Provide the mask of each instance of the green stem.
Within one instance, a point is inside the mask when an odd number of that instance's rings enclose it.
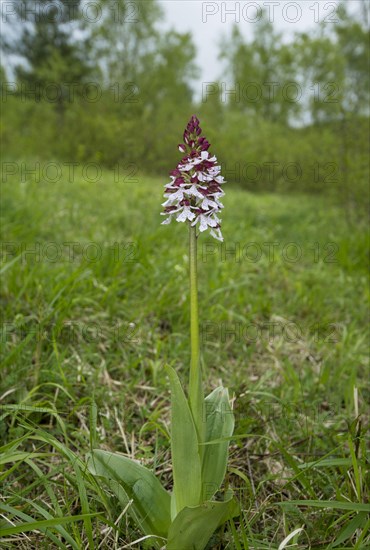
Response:
[[[203,399],[202,380],[200,364],[199,326],[198,305],[197,268],[197,241],[196,228],[189,225],[189,255],[190,277],[190,326],[191,348],[191,356],[189,386],[189,401],[197,432],[199,443],[203,442],[204,438],[203,405]],[[202,447],[199,448],[203,451]]]

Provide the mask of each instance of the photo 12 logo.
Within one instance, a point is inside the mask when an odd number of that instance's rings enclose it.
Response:
[[[314,82],[309,85],[305,86],[295,81],[270,81],[258,82],[254,81],[236,82],[218,82],[208,81],[202,83],[202,90],[201,99],[202,103],[207,103],[210,98],[218,97],[222,104],[234,103],[255,104],[259,102],[268,103],[272,103],[278,99],[290,104],[299,103],[304,98],[312,97],[314,103],[337,104],[340,102],[340,97],[341,89],[338,83],[334,81],[322,82]]]
[[[57,162],[53,161],[32,163],[24,162],[3,162],[1,165],[1,183],[7,183],[16,179],[22,183],[30,181],[37,183],[56,184],[60,182],[67,183],[77,183],[82,182],[94,184],[104,183],[104,168],[101,164],[92,161],[84,163],[77,162]],[[114,176],[114,183],[138,183],[138,165],[133,162],[127,162],[126,164],[116,163],[112,168]]]
[[[313,23],[334,24],[339,22],[338,9],[340,5],[340,1],[320,1],[310,2],[306,0],[305,2],[283,1],[248,1],[240,2],[224,1],[220,2],[212,1],[202,2],[202,23],[208,23],[217,20],[223,23],[231,22],[236,23],[258,23],[265,15],[270,23],[272,23],[280,19],[289,24],[294,24],[304,19]]]
[[[324,184],[337,183],[341,179],[341,174],[337,163],[328,161],[323,163],[315,162],[303,166],[300,162],[291,162],[283,163],[276,161],[266,161],[261,163],[250,161],[249,162],[221,163],[222,172],[227,181],[233,181],[249,183],[258,183],[263,182],[273,183],[277,180],[281,180],[287,184],[297,183],[308,179],[315,183],[320,183]]]
[[[306,243],[305,245],[295,242],[282,243],[279,241],[272,241],[258,242],[254,241],[246,242],[231,242],[227,241],[218,243],[214,242],[206,242],[202,244],[201,253],[201,261],[205,263],[209,261],[215,261],[240,263],[244,262],[255,263],[262,261],[269,263],[284,263],[293,264],[302,261],[313,263],[317,263],[321,262],[330,264],[338,262],[337,255],[339,248],[338,244],[334,242],[323,243],[317,242],[310,244]]]
[[[42,84],[37,83],[33,84],[22,82],[15,82],[7,81],[1,83],[1,102],[6,103],[11,97],[15,97],[22,102],[33,100],[37,103],[42,101],[53,104],[59,104],[60,102],[71,104],[77,101],[88,103],[97,103],[108,96],[110,101],[121,104],[126,103],[138,103],[140,100],[140,88],[135,82],[114,82],[105,88],[96,82],[55,82],[49,81]]]
[[[329,344],[338,344],[345,329],[342,324],[335,322],[328,323],[318,322],[306,326],[300,323],[286,319],[277,319],[263,322],[259,321],[248,321],[222,322],[206,321],[201,326],[201,334],[202,342],[207,343],[218,343],[253,344],[259,342],[271,343],[278,340],[281,340],[288,343],[298,343],[305,339],[311,339],[315,342],[323,342]]]
[[[10,241],[1,243],[1,250],[0,263],[6,263],[13,260],[18,260],[21,264],[58,263],[72,263],[77,262],[96,263],[108,257],[114,262],[119,263],[135,263],[139,261],[139,251],[137,243],[133,242],[124,242],[102,243],[92,241],[88,242],[63,242],[59,243],[54,241],[44,242],[25,242]]]
[[[3,344],[8,343],[15,343],[33,338],[38,342],[57,342],[61,344],[94,343],[99,345],[102,342],[112,342],[124,344],[134,343],[138,343],[140,339],[140,327],[136,322],[116,323],[112,326],[101,324],[96,321],[88,321],[70,320],[59,323],[47,322],[39,322],[32,319],[23,318],[8,322],[4,321],[0,327],[0,339]]]
[[[80,2],[53,0],[48,1],[32,0],[25,1],[11,0],[2,0],[1,5],[1,19],[3,23],[15,21],[25,21],[35,23],[43,21],[49,23],[58,22],[65,23],[66,21],[77,20],[90,24],[98,23],[109,16],[113,22],[121,24],[128,24],[139,23],[142,19],[140,2],[131,1],[123,2],[116,0],[112,0],[108,2],[102,2],[95,0],[91,0]]]

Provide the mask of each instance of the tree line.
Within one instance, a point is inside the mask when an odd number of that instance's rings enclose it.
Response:
[[[199,69],[196,64],[196,50],[192,34],[163,29],[163,13],[157,1],[103,0],[87,3],[82,0],[59,0],[56,4],[46,0],[16,0],[3,13],[2,64],[1,68],[3,119],[1,134],[3,154],[6,158],[57,159],[80,162],[94,161],[109,168],[131,164],[148,173],[165,174],[179,158],[175,146],[188,117],[195,111],[201,119],[210,141],[216,143],[218,156],[227,178],[251,190],[284,192],[293,190],[330,194],[354,211],[364,206],[368,188],[369,70],[369,30],[366,24],[366,7],[360,7],[358,13],[349,13],[344,2],[338,4],[336,24],[319,24],[310,32],[297,32],[288,44],[265,14],[253,26],[253,34],[247,38],[236,23],[228,35],[223,37],[219,47],[220,77],[216,82],[201,82]]]

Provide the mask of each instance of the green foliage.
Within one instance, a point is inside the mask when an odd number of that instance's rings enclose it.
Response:
[[[108,482],[110,488],[116,495],[122,504],[127,506],[132,498],[133,504],[128,507],[130,513],[145,534],[156,535],[160,537],[166,537],[171,520],[170,509],[170,494],[162,486],[154,474],[146,468],[122,455],[94,449],[88,457],[88,468],[92,474],[101,477]]]
[[[51,6],[47,0],[40,0],[37,5],[31,0],[21,0],[13,4],[17,18],[12,20],[12,29],[4,35],[2,46],[6,53],[17,56],[19,60],[16,69],[16,75],[18,82],[23,84],[26,90],[33,94],[38,103],[47,87],[59,87],[55,103],[59,110],[63,108],[67,92],[66,85],[73,84],[78,94],[78,86],[96,74],[96,66],[89,62],[89,56],[90,42],[89,37],[83,38],[82,26],[79,14],[82,0],[61,0],[57,5]]]
[[[0,472],[1,493],[12,512],[4,512],[3,529],[30,522],[99,513],[90,519],[94,545],[117,550],[126,544],[145,546],[146,541],[132,544],[143,535],[137,529],[123,502],[85,468],[84,459],[91,444],[138,460],[161,480],[163,487],[171,492],[168,379],[163,364],[174,365],[182,378],[189,360],[187,294],[187,251],[180,223],[168,229],[158,226],[163,180],[138,176],[138,181],[117,182],[113,173],[104,170],[100,183],[90,184],[80,176],[71,183],[66,172],[56,184],[17,173],[2,184],[2,239],[3,243],[1,299],[4,326],[1,337],[1,372],[2,401],[0,422],[1,454],[5,461]],[[366,503],[368,368],[368,240],[366,222],[358,217],[354,225],[343,209],[327,198],[303,194],[251,194],[229,182],[224,202],[229,216],[223,217],[224,244],[216,244],[205,238],[199,246],[200,316],[206,394],[222,381],[237,398],[233,410],[237,425],[229,445],[231,460],[224,484],[232,488],[242,513],[214,534],[210,546],[254,547],[267,550],[278,547],[288,534],[304,525],[297,543],[302,550],[325,550],[341,536],[347,539],[334,548],[369,546],[369,534],[355,505]],[[88,517],[74,521],[25,532],[0,541],[11,550],[20,545],[87,548]],[[294,241],[303,253],[299,261],[289,261],[286,245]],[[350,503],[348,509],[325,507],[327,501]],[[98,408],[88,425],[92,395]],[[288,504],[308,499],[324,506]],[[89,242],[101,251],[100,258],[90,254]],[[66,243],[79,241],[72,256]],[[278,242],[273,255],[268,253],[268,243]],[[55,262],[51,258],[56,246],[60,253]],[[247,243],[256,244],[245,254]],[[289,322],[298,330],[287,331]],[[263,253],[256,259],[256,247]]]
[[[297,33],[291,43],[286,44],[265,15],[254,27],[255,33],[247,38],[237,27],[224,39],[220,52],[227,69],[207,94],[200,85],[194,43],[191,35],[159,28],[163,14],[157,2],[115,2],[115,9],[110,9],[108,1],[100,0],[102,17],[90,25],[77,17],[79,11],[75,9],[76,18],[65,22],[42,20],[31,30],[23,29],[27,40],[22,42],[22,33],[5,33],[8,51],[29,60],[28,65],[22,64],[15,82],[6,82],[3,87],[4,111],[1,132],[3,154],[6,159],[17,160],[21,150],[23,158],[83,163],[94,162],[104,167],[164,174],[179,158],[172,144],[179,140],[179,130],[192,112],[198,112],[207,127],[211,144],[217,137],[217,151],[227,179],[238,183],[247,190],[283,193],[294,191],[331,196],[345,206],[349,219],[365,213],[370,202],[368,184],[369,114],[368,31],[360,14],[348,14],[344,4],[338,11],[339,22],[334,25],[318,25],[313,33]],[[79,34],[66,32],[72,25],[85,27]],[[33,94],[29,79],[37,80],[39,93]],[[45,48],[49,35],[57,37],[52,48]],[[56,97],[46,91],[50,83],[57,89]],[[223,94],[223,85],[236,93]]]
[[[229,77],[236,89],[236,94],[231,96],[229,103],[230,109],[246,115],[274,123],[279,122],[285,126],[299,112],[300,104],[290,98],[289,93],[285,93],[296,76],[295,58],[292,46],[283,45],[281,34],[276,32],[273,25],[265,15],[257,22],[254,32],[252,41],[247,43],[243,41],[243,36],[235,24],[230,40],[224,42],[221,55],[227,62]]]
[[[239,513],[231,491],[226,497],[225,501],[221,502],[212,501],[203,503],[195,507],[186,507],[180,511],[174,520],[170,528],[168,537],[167,550],[178,550],[181,548],[185,549],[204,550],[213,532],[221,525]]]
[[[205,446],[202,464],[202,476],[203,500],[212,498],[216,492],[220,489],[226,474],[228,458],[229,442],[234,430],[234,416],[230,406],[228,390],[220,386],[205,398],[204,403],[204,413],[206,424]]]
[[[171,414],[171,449],[173,469],[174,487],[174,494],[175,502],[172,509],[172,520],[185,506],[197,506],[200,502],[201,492],[202,488],[201,461],[199,451],[198,438],[193,417],[191,411],[180,382],[175,371],[169,367],[167,368],[170,379],[172,399]]]
[[[367,151],[369,147],[369,74],[367,67],[369,56],[368,30],[356,16],[350,16],[342,4],[339,24],[318,26],[316,32],[296,34],[293,42],[287,45],[269,22],[266,15],[259,21],[252,39],[247,42],[236,26],[229,38],[224,41],[222,57],[227,61],[228,74],[236,93],[228,95],[227,101],[219,89],[225,115],[221,124],[217,117],[207,120],[207,126],[214,127],[210,139],[219,132],[221,137],[218,147],[222,161],[230,171],[230,178],[251,190],[268,190],[280,192],[294,190],[331,195],[347,207],[350,216],[357,210],[364,214],[369,204]]]
[[[234,424],[233,414],[229,403],[228,392],[221,387],[216,389],[205,399],[206,445],[204,455],[200,446],[192,414],[188,402],[176,373],[171,367],[166,367],[170,380],[172,398],[171,415],[171,446],[173,477],[174,486],[172,496],[164,489],[153,473],[136,462],[121,455],[100,450],[93,450],[88,457],[87,466],[92,474],[102,478],[109,488],[118,498],[124,510],[128,507],[130,513],[139,529],[148,537],[158,536],[167,540],[167,548],[175,550],[190,548],[204,550],[212,534],[219,526],[239,513],[236,502],[231,491],[227,493],[223,502],[209,500],[223,483],[227,467],[229,439],[232,435]],[[225,437],[226,441],[216,441]]]
[[[297,544],[303,549],[368,548],[369,540],[365,441],[367,426],[363,413],[367,399],[368,236],[364,214],[369,201],[368,142],[369,109],[368,32],[360,16],[350,16],[343,7],[338,25],[318,28],[317,34],[298,34],[288,46],[264,18],[250,39],[235,30],[222,47],[232,86],[255,82],[263,90],[260,101],[230,101],[221,95],[222,82],[214,83],[216,92],[196,103],[192,88],[200,95],[192,36],[158,28],[162,15],[156,1],[114,2],[126,20],[138,8],[140,19],[133,25],[122,24],[106,0],[100,1],[104,13],[98,24],[84,24],[78,17],[54,22],[42,19],[35,25],[19,25],[1,44],[8,54],[23,57],[14,75],[0,67],[4,104],[1,133],[3,159],[11,162],[16,172],[3,178],[2,227],[5,246],[1,269],[3,317],[1,345],[1,441],[0,480],[2,487],[1,545],[83,549],[98,547],[116,549],[126,545],[162,545],[155,537],[137,543],[137,523],[156,536],[169,537],[169,546],[177,550],[184,542],[183,529],[189,534],[189,544],[201,549],[214,533],[208,546],[265,549]],[[202,494],[195,506],[182,508],[169,526],[170,491],[174,490],[168,466],[170,458],[169,410],[164,363],[181,368],[188,363],[186,293],[186,250],[179,245],[182,228],[165,231],[157,226],[163,175],[179,159],[173,144],[189,115],[196,110],[205,123],[230,186],[224,203],[232,215],[224,220],[225,244],[200,249],[203,349],[207,386],[219,376],[239,396],[235,403],[236,434],[226,389],[217,388],[205,399],[206,442],[191,455],[201,457]],[[37,163],[92,163],[115,169],[115,174],[104,169],[99,183],[86,182],[77,169],[72,182],[66,168],[57,183],[37,174]],[[180,384],[171,369],[172,391],[179,397],[173,412],[188,419],[188,431],[194,433]],[[291,81],[300,83],[306,92],[298,102],[288,100],[281,90]],[[303,253],[299,260],[291,263],[281,251],[294,241]],[[95,468],[83,462],[87,450],[98,446],[119,450],[119,454],[94,450]],[[263,253],[256,261],[244,254],[247,243],[254,243]],[[178,432],[176,458],[185,467],[185,447]],[[90,242],[100,247],[101,256],[92,261],[85,251]],[[58,88],[61,100],[50,99],[44,91],[50,82]],[[300,329],[292,339],[279,329],[291,322]],[[43,255],[50,242],[61,253],[55,261]],[[102,95],[91,102],[86,85],[90,80]],[[264,82],[268,79],[279,83],[273,102]],[[72,261],[66,244],[77,241],[78,245]],[[226,471],[225,487],[232,486],[241,509],[222,484]],[[273,260],[264,245],[278,242]],[[149,521],[137,498],[143,498],[152,516]],[[161,179],[142,177],[142,173],[161,173]],[[264,333],[266,327],[278,326],[278,334]],[[92,393],[97,403],[88,421]],[[118,164],[123,165],[123,179],[116,179]],[[138,458],[147,468],[129,460],[128,456]],[[179,476],[184,494],[190,489]],[[226,468],[228,450],[231,454],[231,468]],[[206,335],[209,323],[215,338]],[[229,518],[229,524],[217,530]]]

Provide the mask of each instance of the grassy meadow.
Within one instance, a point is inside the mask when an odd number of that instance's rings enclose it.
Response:
[[[2,231],[2,281],[1,454],[2,516],[2,548],[42,548],[150,548],[150,541],[134,542],[142,538],[117,500],[84,469],[84,459],[91,446],[122,452],[154,469],[168,489],[172,487],[169,444],[169,387],[163,365],[173,365],[186,383],[189,363],[188,238],[184,224],[159,225],[163,186],[168,180],[137,175],[118,182],[113,172],[105,171],[98,183],[65,176],[56,183],[15,175],[3,184]],[[230,183],[225,185],[222,244],[203,234],[198,244],[202,362],[207,393],[222,381],[234,397],[236,428],[231,447],[227,483],[236,491],[242,514],[214,535],[209,548],[226,549],[366,549],[370,543],[366,511],[366,440],[368,403],[368,242],[366,222],[347,214],[323,196],[251,194]],[[298,528],[304,528],[282,546],[285,537]]]

